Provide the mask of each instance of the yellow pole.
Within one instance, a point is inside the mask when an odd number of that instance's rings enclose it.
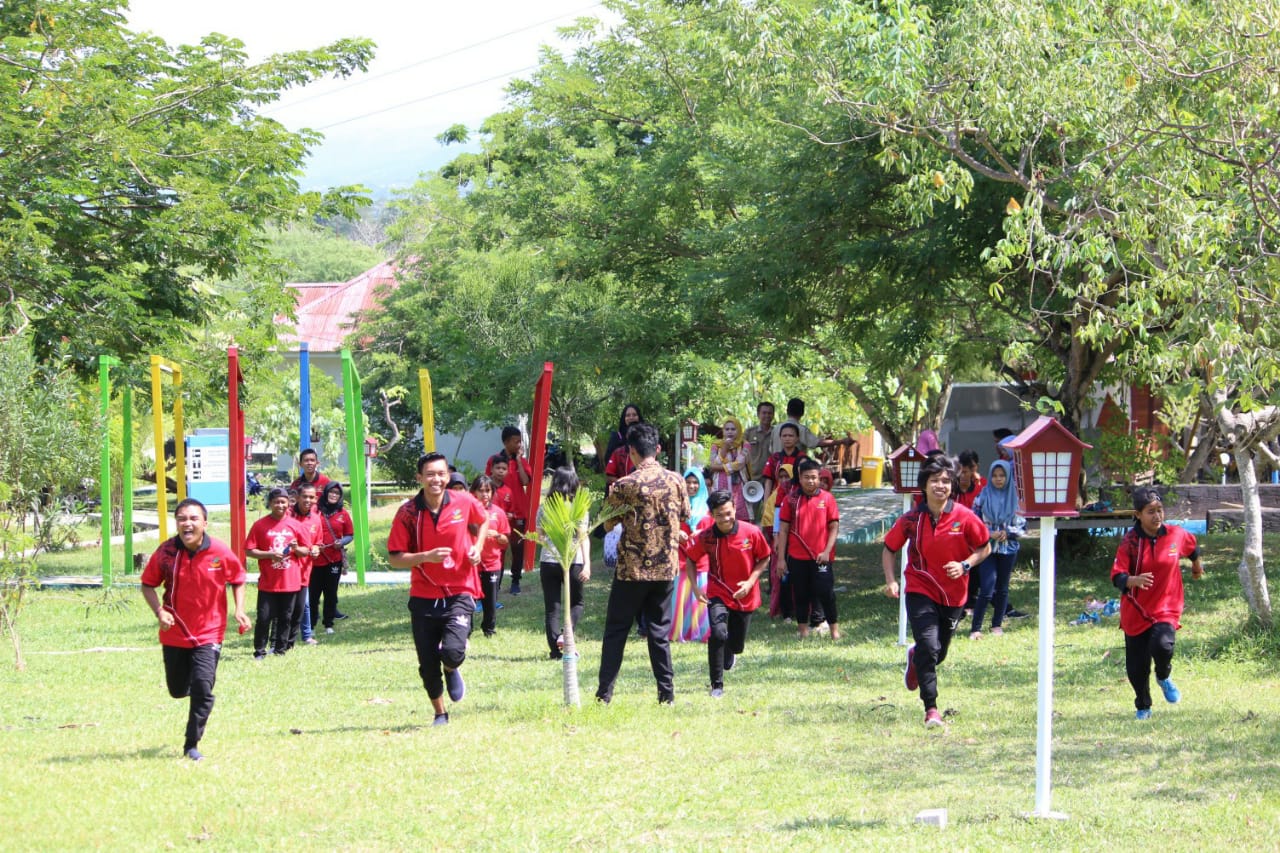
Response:
[[[434,424],[433,391],[429,371],[425,368],[419,368],[419,375],[420,392],[422,411],[423,444],[425,454],[435,451],[434,435],[435,429]]]
[[[165,473],[163,416],[162,371],[163,360],[160,356],[152,354],[150,358],[152,397],[154,453],[155,458],[158,529],[159,537],[162,542],[168,537],[167,508],[167,489]]]
[[[173,417],[175,444],[177,492],[177,498],[180,503],[187,498],[187,489],[185,455],[185,438],[183,414],[182,381],[182,370],[180,365],[170,362],[166,362],[172,373],[172,383],[174,396],[173,409]]]

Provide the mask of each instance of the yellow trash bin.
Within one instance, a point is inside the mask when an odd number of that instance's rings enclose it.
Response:
[[[880,488],[882,483],[884,458],[880,457],[866,456],[862,458],[861,469],[861,488]]]

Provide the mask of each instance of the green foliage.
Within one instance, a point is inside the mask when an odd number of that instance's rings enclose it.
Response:
[[[345,282],[383,261],[383,255],[376,249],[316,227],[296,224],[285,228],[269,227],[267,231],[270,254],[286,264],[286,273],[292,281],[309,282]]]
[[[268,396],[259,393],[245,415],[256,439],[295,456],[302,448],[313,447],[319,452],[323,469],[332,476],[345,444],[347,435],[344,410],[340,402],[341,390],[334,381],[317,366],[311,365],[310,382],[312,416],[311,421],[312,435],[303,440],[300,435],[301,383],[297,371],[281,376],[271,386],[272,394]]]
[[[82,371],[91,370],[101,352],[128,359],[167,347],[221,312],[221,304],[202,282],[228,279],[243,270],[279,284],[261,225],[354,210],[354,188],[340,188],[329,193],[301,192],[297,180],[303,159],[318,138],[313,132],[294,133],[257,113],[286,90],[329,75],[345,76],[365,68],[373,53],[369,41],[350,38],[321,49],[280,54],[251,65],[240,41],[214,33],[197,45],[169,46],[155,36],[132,33],[123,26],[123,3],[118,0],[23,0],[5,3],[0,19],[0,107],[6,117],[0,136],[0,272],[9,292],[0,309],[0,328],[30,327],[39,357],[50,357],[65,338],[69,355]]]

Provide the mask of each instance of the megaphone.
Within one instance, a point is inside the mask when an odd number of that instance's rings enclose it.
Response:
[[[745,500],[750,503],[757,503],[764,499],[765,491],[763,484],[758,481],[751,480],[744,483],[742,493]]]

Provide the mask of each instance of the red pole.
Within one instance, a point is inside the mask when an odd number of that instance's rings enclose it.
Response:
[[[527,523],[530,530],[535,525],[541,494],[542,474],[545,464],[547,427],[549,419],[549,405],[554,366],[552,362],[545,362],[541,376],[535,385],[533,407],[533,421],[530,438],[530,462],[532,470],[532,479],[530,484]],[[525,571],[531,571],[534,564],[536,548],[526,546],[523,556]]]
[[[243,564],[245,559],[244,546],[246,531],[246,476],[244,426],[244,416],[239,393],[243,376],[240,368],[237,346],[229,346],[228,351],[228,406],[229,428],[228,432],[229,450],[229,496],[231,516],[231,547]]]

